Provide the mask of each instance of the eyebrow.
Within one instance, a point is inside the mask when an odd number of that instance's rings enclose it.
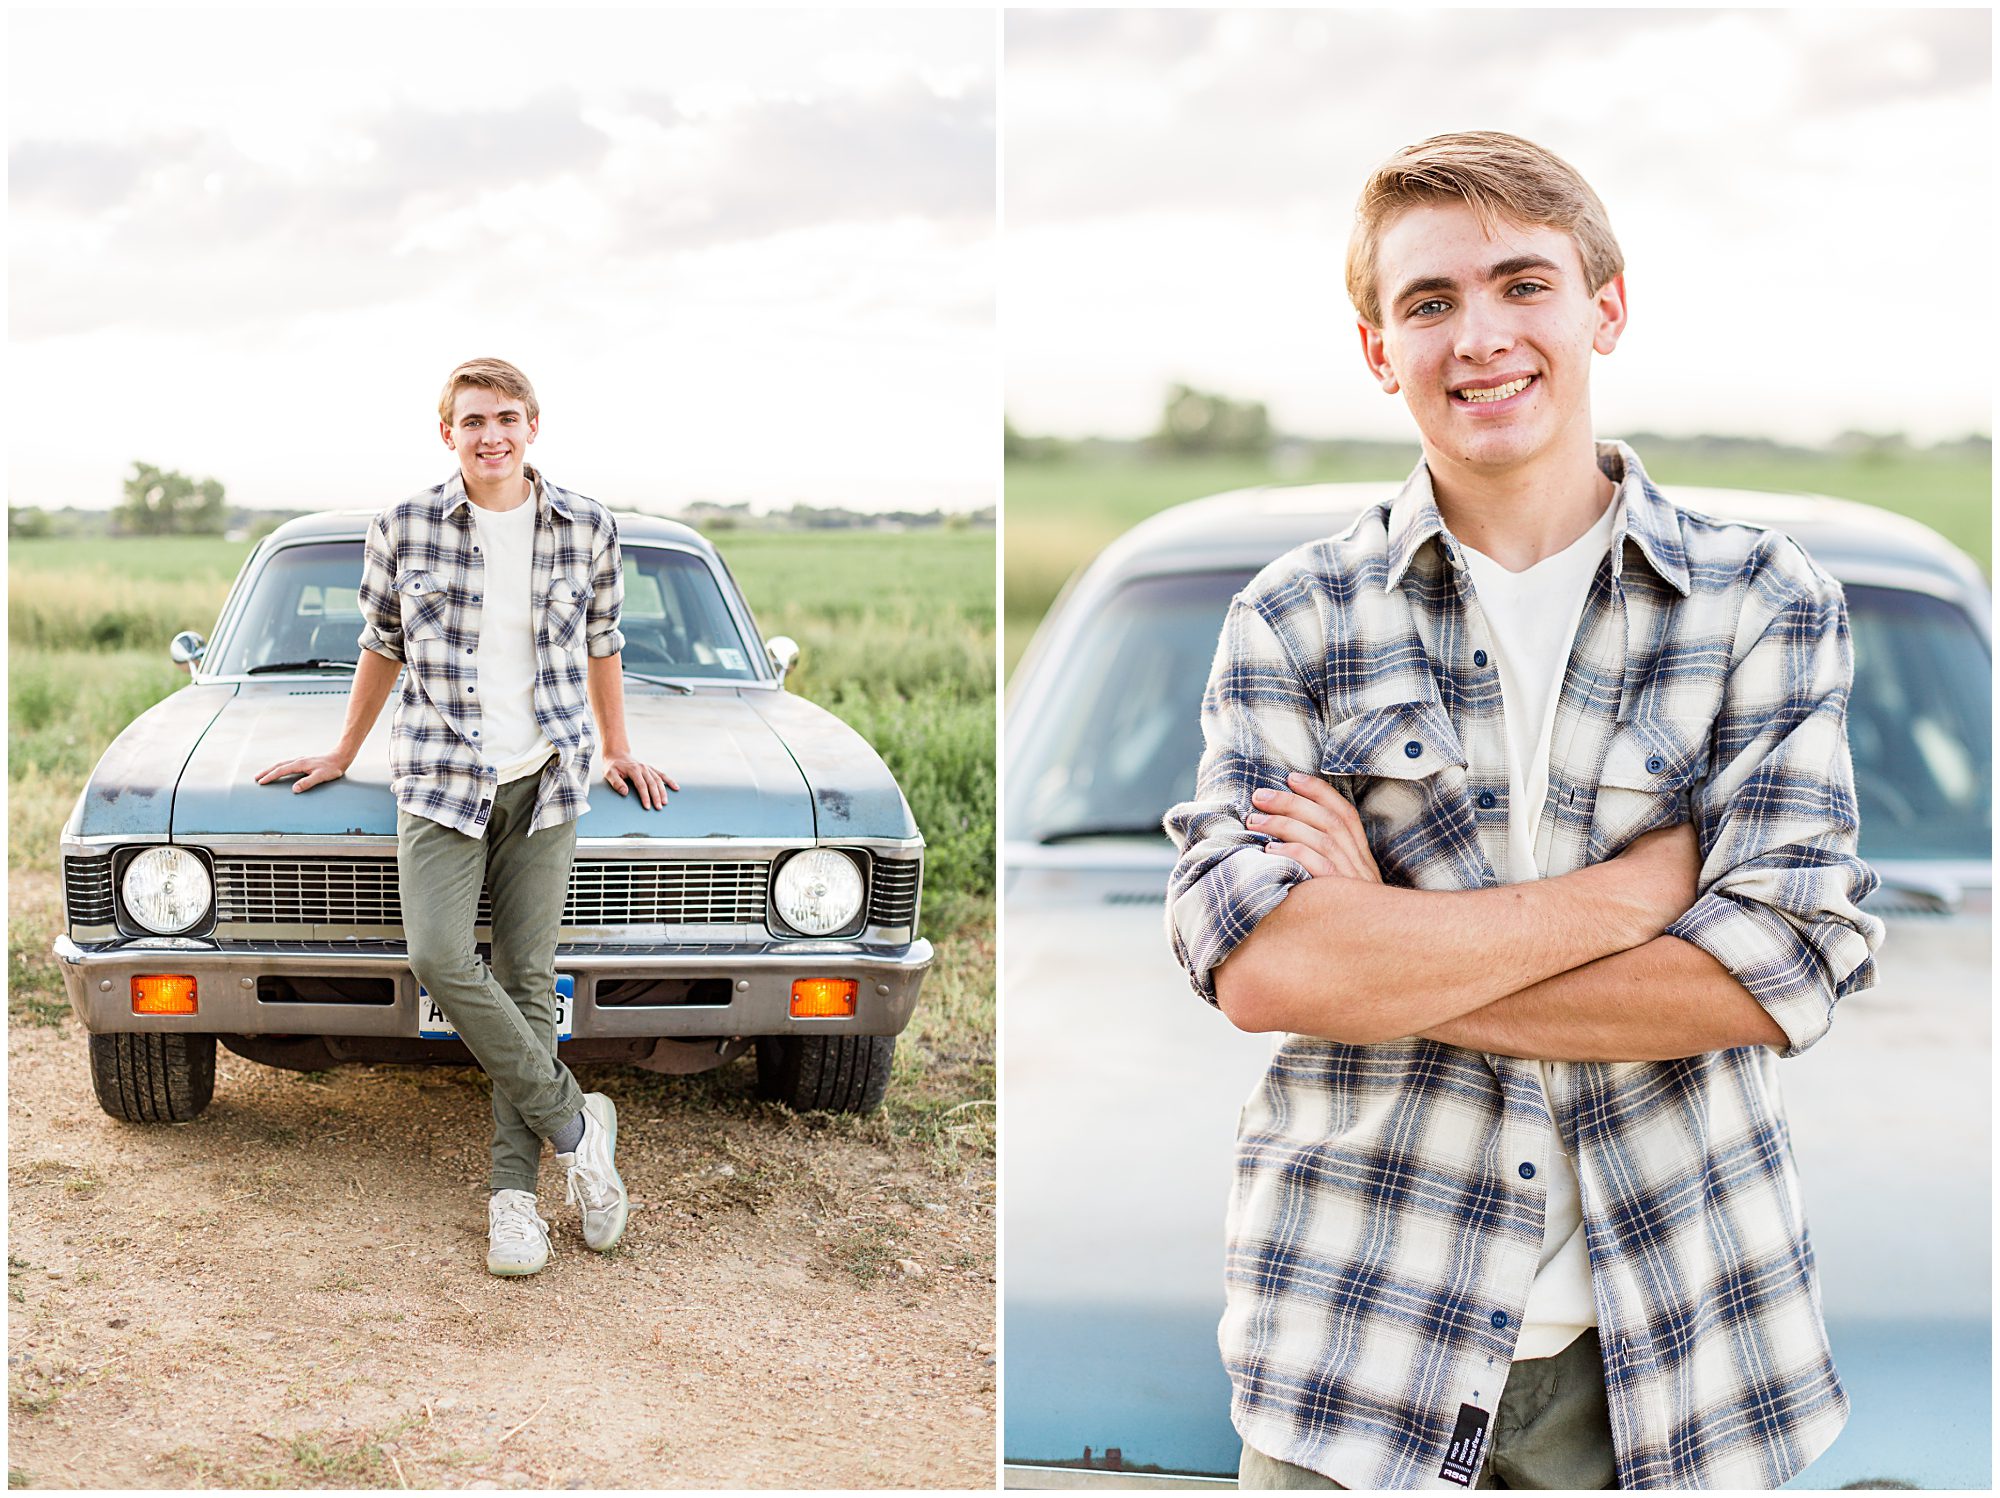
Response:
[[[1486,270],[1485,281],[1490,283],[1528,270],[1540,270],[1560,274],[1562,267],[1547,257],[1529,254],[1517,256],[1498,262]],[[1415,279],[1406,284],[1391,301],[1395,305],[1400,305],[1414,294],[1438,291],[1458,291],[1460,283],[1449,277],[1433,276]]]
[[[523,415],[521,408],[504,408],[493,414],[498,417],[503,417],[511,415],[519,417]],[[467,413],[458,420],[462,422],[480,419],[484,419],[485,413],[479,412]]]

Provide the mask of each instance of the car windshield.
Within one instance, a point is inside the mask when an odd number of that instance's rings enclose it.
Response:
[[[363,549],[359,540],[300,544],[282,548],[267,559],[251,582],[251,591],[220,649],[204,661],[203,670],[228,676],[281,666],[333,672],[332,663],[355,663],[362,620],[357,594]],[[622,664],[640,674],[698,679],[757,680],[752,649],[730,614],[718,577],[701,555],[671,548],[628,544],[623,547],[625,589],[620,622],[626,638]]]
[[[1192,795],[1201,748],[1200,703],[1228,602],[1251,574],[1233,571],[1136,579],[1115,591],[1086,624],[1008,773],[1009,837],[1042,843],[1115,836],[1157,836],[1165,810]],[[1983,859],[1991,856],[1991,675],[1989,647],[1968,614],[1944,600],[1908,590],[1855,584],[1846,588],[1857,672],[1848,723],[1865,857],[1888,859]]]

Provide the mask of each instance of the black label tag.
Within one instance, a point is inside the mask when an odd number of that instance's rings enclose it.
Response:
[[[1476,1479],[1483,1459],[1489,1419],[1488,1411],[1462,1403],[1452,1436],[1448,1452],[1439,1474],[1441,1478],[1463,1487],[1470,1487]]]

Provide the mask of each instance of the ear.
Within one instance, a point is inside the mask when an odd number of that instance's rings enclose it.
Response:
[[[439,427],[441,439],[446,447],[455,451],[455,444],[454,435],[450,424],[440,418]]]
[[[1599,289],[1594,300],[1597,318],[1592,346],[1597,353],[1609,355],[1615,349],[1625,328],[1627,320],[1626,294],[1624,277],[1622,271]]]
[[[1400,389],[1399,382],[1388,360],[1381,330],[1362,320],[1357,320],[1357,326],[1364,358],[1372,376],[1381,386],[1385,393],[1394,395]]]
[[[529,444],[533,444],[538,434],[539,420],[538,416],[528,421],[528,429],[529,435],[527,440]]]

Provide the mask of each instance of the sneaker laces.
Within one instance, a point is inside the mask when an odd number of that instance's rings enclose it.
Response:
[[[546,1225],[533,1207],[521,1202],[497,1203],[490,1215],[489,1231],[490,1243],[494,1246],[530,1246],[546,1243]]]
[[[566,1203],[580,1206],[583,1210],[594,1212],[607,1210],[616,1204],[617,1191],[608,1178],[581,1163],[572,1163],[566,1171]]]

